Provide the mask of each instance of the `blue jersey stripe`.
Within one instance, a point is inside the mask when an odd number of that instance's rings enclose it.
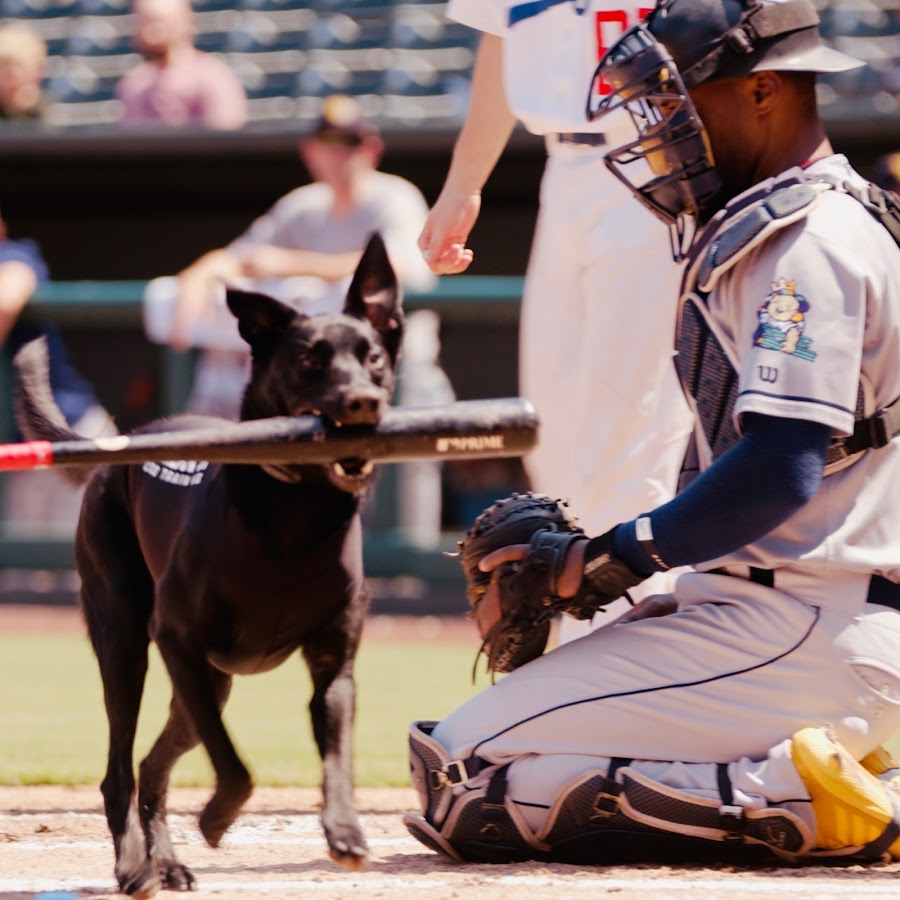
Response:
[[[532,0],[532,2],[523,3],[509,11],[509,26],[512,26],[520,22],[541,14],[549,9],[562,3],[571,3],[575,0]]]
[[[786,396],[757,389],[748,389],[740,393],[738,397],[754,395],[779,400],[784,400],[794,402],[798,401],[815,405],[819,405],[837,410],[851,415],[855,415],[855,410],[846,408],[839,404],[823,400],[801,396],[788,395]]]

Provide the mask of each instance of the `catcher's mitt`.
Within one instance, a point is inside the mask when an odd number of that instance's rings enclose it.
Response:
[[[546,647],[552,618],[559,612],[571,612],[572,600],[563,600],[555,595],[556,574],[571,541],[587,539],[565,502],[545,495],[528,492],[517,493],[495,502],[477,517],[457,548],[467,585],[466,594],[483,643],[481,649],[487,656],[487,669],[491,672],[508,672],[541,655]],[[493,551],[513,544],[531,544],[528,558],[519,563],[500,566],[489,574],[478,569],[479,561]],[[500,608],[488,608],[482,602],[492,581],[500,584]],[[552,534],[558,540],[550,542],[543,539]]]

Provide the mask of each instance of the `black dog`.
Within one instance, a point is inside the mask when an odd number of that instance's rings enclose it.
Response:
[[[315,685],[310,707],[314,736],[323,762],[323,826],[332,859],[351,869],[364,866],[368,850],[353,801],[351,734],[355,702],[353,667],[370,598],[363,574],[360,503],[373,475],[371,463],[344,459],[332,465],[258,466],[154,463],[96,467],[90,473],[75,542],[76,561],[82,584],[80,602],[100,669],[109,724],[109,756],[102,791],[116,855],[116,875],[122,892],[146,898],[162,887],[184,891],[196,887],[192,873],[175,855],[166,824],[166,799],[171,768],[184,753],[202,741],[215,771],[217,785],[198,822],[208,845],[216,846],[253,790],[251,776],[235,750],[221,717],[234,675],[271,670],[300,648]],[[252,374],[243,397],[241,419],[317,413],[335,425],[374,429],[389,402],[404,325],[398,287],[381,239],[373,236],[361,260],[341,313],[303,316],[269,297],[230,290],[226,299],[252,352]],[[17,356],[18,415],[27,437],[54,441],[73,439],[49,396],[45,347],[35,341]],[[133,769],[133,744],[147,667],[149,640],[155,640],[172,681],[173,697],[167,724],[139,768],[137,792]],[[183,414],[140,429],[156,432],[209,426],[221,420]]]

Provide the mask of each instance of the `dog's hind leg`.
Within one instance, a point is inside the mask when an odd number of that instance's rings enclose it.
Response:
[[[167,722],[153,746],[140,765],[138,803],[149,855],[154,858],[164,887],[171,890],[196,890],[196,881],[190,869],[178,860],[173,847],[166,820],[168,787],[172,769],[179,758],[199,743],[200,739],[190,717],[177,697],[173,697]],[[223,708],[229,694],[232,681],[231,677],[220,672],[213,671],[219,709]]]
[[[366,595],[347,610],[339,621],[316,635],[315,640],[304,646],[303,653],[312,677],[314,691],[310,706],[313,732],[323,764],[323,809],[321,818],[331,859],[349,869],[363,869],[367,862],[368,850],[354,802],[352,739],[355,710],[355,686],[353,669],[361,635],[364,609],[368,604]]]
[[[249,771],[238,756],[221,716],[219,679],[222,673],[207,663],[201,650],[188,645],[184,631],[176,626],[159,623],[154,636],[169,673],[176,697],[193,723],[195,729],[207,752],[216,775],[216,788],[199,819],[200,830],[210,847],[217,847],[222,836],[237,817],[243,805],[252,793],[253,786]]]

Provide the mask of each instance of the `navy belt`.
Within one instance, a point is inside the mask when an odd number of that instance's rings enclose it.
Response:
[[[555,134],[556,139],[561,143],[591,146],[604,146],[606,143],[606,137],[604,133],[600,132],[583,133],[575,132],[565,132]]]
[[[879,575],[871,575],[866,602],[885,606],[900,612],[900,584],[891,581]],[[748,567],[747,576],[742,575],[724,568],[709,570],[708,574],[716,574],[727,575],[731,577],[743,577],[756,583],[769,587],[775,587],[776,577],[776,571],[753,567]]]

